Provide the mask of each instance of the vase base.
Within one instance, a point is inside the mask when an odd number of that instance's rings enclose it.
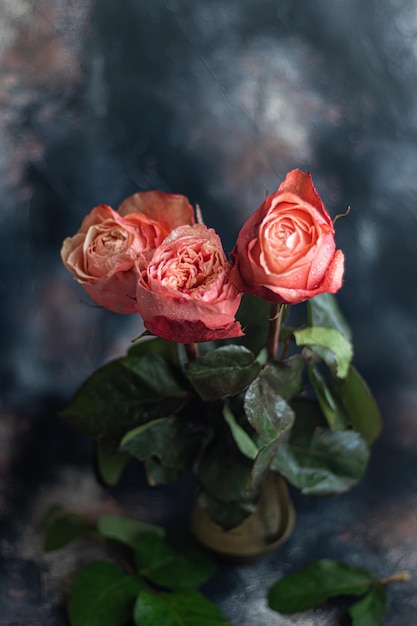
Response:
[[[289,538],[295,522],[295,511],[289,496],[287,485],[282,476],[271,473],[264,482],[255,511],[250,515],[239,525],[229,530],[224,529],[211,519],[206,509],[196,504],[192,513],[191,528],[193,533],[200,543],[215,553],[221,560],[230,564],[250,564],[262,559],[272,552]]]

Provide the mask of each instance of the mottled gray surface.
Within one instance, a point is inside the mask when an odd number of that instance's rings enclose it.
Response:
[[[87,511],[118,510],[179,526],[186,518],[191,491],[187,482],[181,484],[182,514],[178,518],[177,491],[144,489],[142,475],[133,471],[113,498],[97,486],[91,473],[89,443],[55,417],[77,386],[96,366],[123,351],[140,331],[140,320],[90,308],[87,298],[61,265],[58,254],[63,237],[74,233],[85,213],[98,203],[116,204],[132,191],[155,188],[182,193],[201,205],[206,223],[219,231],[229,251],[242,222],[293,166],[309,170],[332,216],[351,206],[350,216],[337,222],[337,238],[347,257],[346,281],[339,299],[354,331],[356,362],[380,399],[386,426],[364,483],[342,498],[319,500],[297,497],[298,522],[291,540],[267,560],[253,568],[223,569],[207,592],[221,604],[236,626],[338,625],[338,607],[285,619],[265,609],[264,585],[310,559],[323,556],[340,558],[386,575],[406,567],[415,575],[410,585],[392,587],[386,626],[412,626],[417,620],[417,462],[416,379],[417,101],[417,12],[413,1],[375,0],[277,0],[196,0],[122,0],[0,0],[0,275],[2,347],[0,365],[0,524],[2,529],[0,575],[0,626],[59,626],[66,624],[58,606],[65,573],[88,556],[83,549],[71,548],[61,555],[43,558],[38,522],[47,504],[58,500]]]

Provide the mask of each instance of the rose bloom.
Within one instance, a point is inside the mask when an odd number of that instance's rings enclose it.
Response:
[[[236,288],[229,280],[230,266],[225,256],[219,236],[214,231],[201,224],[190,226],[181,226],[174,230],[154,252],[147,255],[146,262],[142,262],[137,289],[137,305],[147,330],[153,334],[168,340],[180,343],[194,343],[239,336],[243,335],[240,324],[234,320],[234,316],[239,306],[241,297]]]
[[[290,171],[285,180],[274,194],[267,197],[263,203],[246,222],[240,231],[232,256],[234,264],[231,274],[231,279],[239,290],[258,296],[271,302],[293,304],[301,302],[325,292],[335,293],[341,288],[344,269],[344,256],[342,251],[336,249],[334,238],[335,233],[332,221],[314,187],[310,175],[297,169]]]
[[[117,212],[107,205],[97,206],[85,217],[77,234],[64,240],[61,252],[62,259],[66,267],[95,302],[106,308],[118,313],[137,313],[136,294],[137,275],[136,262],[140,254],[157,247],[175,227],[181,224],[194,224],[194,211],[184,196],[168,194],[156,191],[135,194],[124,201]]]

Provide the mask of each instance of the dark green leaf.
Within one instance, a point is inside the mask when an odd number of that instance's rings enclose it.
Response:
[[[55,503],[48,507],[41,519],[40,524],[43,529],[49,526],[53,518],[57,516],[57,515],[65,510],[62,504],[58,503]]]
[[[134,357],[127,359],[119,359],[108,364],[96,371],[81,387],[76,393],[70,405],[59,414],[80,429],[93,436],[99,437],[107,442],[117,445],[124,434],[129,430],[152,419],[169,414],[179,409],[184,404],[187,396],[185,392],[177,393],[172,397],[160,393],[159,385],[148,385],[143,378],[136,374],[132,365]]]
[[[68,513],[65,517],[61,517],[53,521],[49,527],[46,534],[44,544],[44,550],[48,552],[60,549],[72,542],[89,534],[93,534],[95,530],[93,526],[86,523],[79,515]]]
[[[132,346],[128,351],[128,356],[141,357],[145,355],[159,355],[175,366],[179,366],[178,351],[178,345],[176,343],[152,336],[151,338],[146,338],[135,343]]]
[[[336,297],[329,293],[325,293],[311,299],[307,302],[308,318],[308,326],[332,328],[342,333],[347,340],[351,341],[352,337],[350,328],[339,308]]]
[[[163,528],[152,524],[138,521],[118,516],[108,515],[101,515],[98,521],[97,528],[100,535],[105,538],[115,540],[132,548],[136,548],[138,544],[141,540],[142,534],[146,534],[153,533],[159,536],[164,536],[165,532]]]
[[[158,354],[149,354],[140,357],[130,356],[121,359],[121,364],[136,375],[141,382],[156,395],[162,398],[169,398],[174,397],[183,398],[190,394],[186,387],[186,383],[179,371],[170,363]]]
[[[214,520],[224,527],[232,527],[246,516],[248,495],[247,490],[251,472],[251,462],[239,452],[234,441],[224,436],[218,436],[209,446],[202,451],[194,468],[196,476],[204,491],[210,499],[210,511]],[[229,515],[232,503],[237,503],[237,507],[233,507],[233,515]],[[236,512],[237,510],[239,518],[236,522]]]
[[[340,401],[330,389],[324,378],[315,366],[309,366],[308,371],[310,380],[314,390],[317,399],[329,426],[333,430],[345,430],[348,426],[349,421],[347,416]]]
[[[340,383],[340,391],[343,405],[347,415],[354,429],[359,432],[370,445],[377,439],[381,432],[382,428],[382,423],[380,413],[377,405],[368,387],[355,368],[351,366],[347,378]]]
[[[331,328],[317,327],[309,327],[302,330],[295,331],[294,335],[297,345],[302,346],[309,346],[313,352],[316,351],[316,347],[325,348],[325,352],[319,350],[318,353],[332,369],[335,367],[337,377],[344,378],[347,376],[350,364],[353,357],[353,345],[345,338],[343,334],[336,330]],[[327,350],[331,353],[329,358]]]
[[[198,546],[191,535],[187,535],[187,541],[169,542],[164,538],[152,533],[142,535],[141,540],[136,549],[136,563],[139,574],[156,584],[166,588],[175,590],[198,587],[212,577],[215,571],[215,563],[202,548]]]
[[[230,501],[226,503],[214,497],[203,491],[199,496],[197,502],[200,507],[206,510],[210,520],[218,524],[225,530],[229,530],[239,525],[246,518],[256,510],[256,501],[252,500]]]
[[[295,355],[284,361],[271,362],[267,365],[262,372],[262,376],[266,378],[275,392],[279,394],[285,400],[289,400],[303,391],[303,380],[302,376],[306,363],[304,358],[300,355]]]
[[[201,433],[193,428],[189,420],[176,416],[171,416],[158,419],[138,427],[126,434],[121,443],[121,449],[131,454],[140,460],[144,460],[151,457],[157,458],[166,467],[184,471],[192,464],[198,449],[201,444]]]
[[[152,486],[165,484],[173,482],[179,479],[183,474],[183,470],[164,466],[158,458],[154,457],[149,457],[143,461],[148,482]]]
[[[326,559],[322,559],[309,564],[296,573],[287,576],[276,582],[269,591],[268,602],[270,608],[282,614],[289,614],[306,610],[320,604],[331,597],[343,595],[362,595],[368,588],[372,576],[366,571],[349,565]]]
[[[252,460],[257,456],[259,449],[256,443],[251,437],[238,423],[235,417],[229,407],[226,404],[223,409],[223,415],[230,428],[233,437],[240,452]]]
[[[319,408],[316,403],[306,400],[300,400],[293,403],[296,411],[296,420],[287,438],[281,442],[278,452],[271,465],[272,469],[283,474],[289,482],[301,490],[303,494],[314,495],[329,495],[343,492],[350,488],[362,478],[366,469],[369,458],[369,448],[361,435],[354,431],[331,431],[323,427],[323,419]]]
[[[186,370],[187,375],[192,385],[203,400],[212,401],[236,394],[246,388],[258,375],[261,366],[256,360],[252,352],[243,346],[228,345],[209,352],[197,360],[188,364]]]
[[[129,459],[129,455],[118,450],[104,442],[96,442],[95,454],[96,464],[98,474],[101,479],[106,485],[113,486],[117,484]]]
[[[278,386],[279,375],[274,369],[267,366],[262,371],[259,377],[254,380],[245,393],[244,408],[248,420],[258,433],[262,436],[266,444],[280,436],[291,427],[294,418],[294,414],[290,406],[276,390],[275,378]]]
[[[177,593],[163,593],[157,595],[145,592],[141,593],[137,600],[134,610],[134,618],[136,626],[230,626],[230,622],[225,618],[217,607],[194,589]]]
[[[241,301],[241,304],[236,317],[240,322],[245,333],[243,337],[232,340],[234,344],[240,343],[256,354],[265,346],[267,334],[269,316],[271,307],[270,303],[257,297],[246,294],[244,294]]]
[[[350,607],[349,613],[352,619],[352,626],[378,626],[383,618],[385,614],[387,606],[387,596],[385,588],[381,583],[376,583],[371,589],[363,598]]]
[[[95,562],[86,566],[77,577],[71,589],[68,604],[68,614],[71,626],[123,626],[130,619],[136,597],[144,586],[139,579],[125,574],[115,565],[105,562]]]
[[[260,449],[256,457],[253,465],[249,484],[248,485],[248,489],[249,495],[255,496],[260,486],[276,455],[281,440],[277,438]]]

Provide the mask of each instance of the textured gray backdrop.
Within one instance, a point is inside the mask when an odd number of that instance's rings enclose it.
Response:
[[[74,233],[86,212],[98,203],[116,205],[131,192],[155,188],[184,194],[202,207],[206,223],[216,228],[230,251],[242,222],[293,167],[309,170],[332,216],[351,208],[350,216],[337,222],[337,240],[347,257],[346,279],[338,298],[354,330],[356,362],[381,401],[386,427],[365,482],[351,493],[336,500],[321,501],[299,498],[301,512],[294,537],[273,558],[253,569],[225,570],[209,590],[237,625],[338,624],[335,606],[288,621],[265,609],[263,583],[315,556],[334,556],[387,574],[406,567],[415,573],[414,584],[392,590],[387,626],[411,626],[417,619],[416,393],[417,235],[417,10],[413,1],[377,0],[221,0],[0,0],[0,291],[1,295],[0,428],[0,524],[4,532],[0,547],[0,625],[30,626],[65,623],[57,606],[62,576],[81,558],[77,550],[43,560],[38,520],[47,504],[58,499],[75,506],[117,509],[121,503],[130,513],[175,522],[176,496],[162,490],[135,497],[132,485],[140,476],[129,479],[115,500],[96,486],[89,466],[89,443],[54,417],[78,385],[97,365],[122,352],[140,331],[140,320],[95,309],[59,262],[61,239]]]

